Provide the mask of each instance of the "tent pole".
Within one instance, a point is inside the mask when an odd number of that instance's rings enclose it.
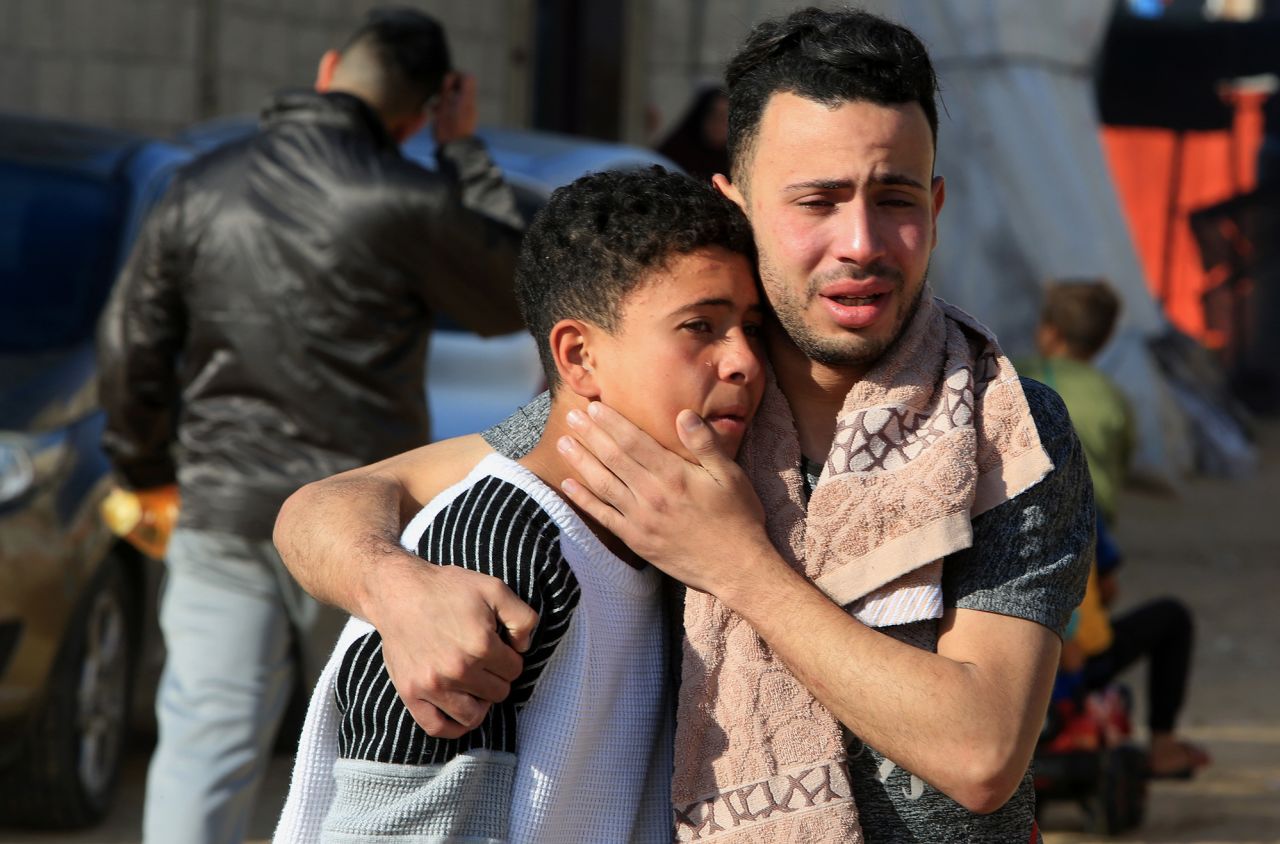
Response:
[[[1174,129],[1174,140],[1163,247],[1162,265],[1159,297],[1162,305],[1167,311],[1172,293],[1172,281],[1174,246],[1177,223],[1182,168],[1184,133]]]

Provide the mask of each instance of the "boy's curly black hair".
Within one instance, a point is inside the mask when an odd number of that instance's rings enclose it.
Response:
[[[539,352],[548,383],[554,389],[559,379],[548,341],[552,327],[562,319],[578,319],[614,332],[623,309],[625,296],[646,282],[652,271],[663,269],[671,258],[715,245],[744,256],[755,270],[755,250],[749,223],[739,207],[710,187],[687,176],[656,166],[647,169],[591,173],[555,191],[547,205],[536,215],[525,235],[516,270],[516,293],[527,326],[539,344]]]

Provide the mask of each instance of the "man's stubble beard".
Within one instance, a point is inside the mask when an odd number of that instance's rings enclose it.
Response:
[[[927,288],[928,267],[910,304],[890,336],[882,338],[868,338],[849,333],[844,336],[820,337],[808,324],[805,317],[808,306],[817,296],[817,291],[824,284],[839,278],[857,278],[868,274],[847,272],[809,280],[804,300],[799,301],[763,254],[759,257],[759,271],[764,290],[778,322],[793,344],[810,360],[828,367],[867,369],[879,361],[901,335],[916,312]],[[900,273],[889,271],[878,275],[897,275],[896,292],[901,292],[905,283]]]

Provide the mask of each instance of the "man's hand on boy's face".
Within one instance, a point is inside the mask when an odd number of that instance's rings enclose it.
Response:
[[[647,561],[694,589],[715,593],[735,587],[734,578],[750,575],[744,563],[766,547],[772,553],[764,528],[764,511],[743,471],[721,450],[713,430],[690,410],[683,411],[676,425],[680,439],[699,462],[694,464],[669,451],[614,410],[593,401],[589,415],[572,410],[567,421],[578,437],[562,437],[559,450],[581,483],[571,479],[564,482],[564,490],[575,503]]]
[[[369,618],[383,638],[383,654],[389,677],[416,722],[431,736],[450,739],[459,737],[481,724],[492,703],[504,700],[524,664],[518,652],[527,650],[538,616],[499,579],[453,566],[424,565],[419,561],[411,570],[413,581],[392,583],[382,591],[376,618]]]

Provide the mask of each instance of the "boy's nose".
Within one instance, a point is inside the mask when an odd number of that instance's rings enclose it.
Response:
[[[760,377],[762,369],[762,362],[746,335],[738,332],[725,343],[724,352],[720,360],[721,379],[737,383],[748,383]]]

